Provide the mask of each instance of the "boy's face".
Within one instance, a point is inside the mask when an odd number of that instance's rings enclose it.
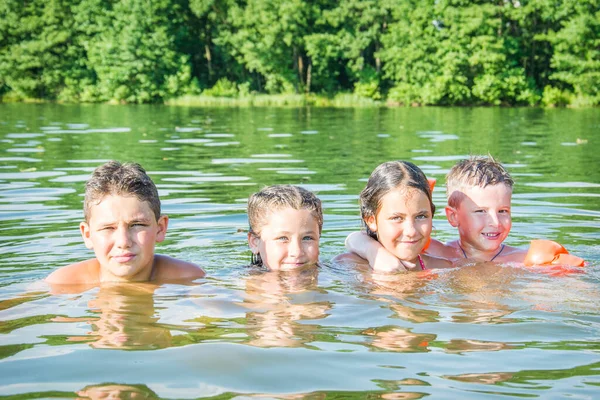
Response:
[[[401,260],[413,261],[426,245],[432,230],[432,215],[430,202],[426,194],[416,189],[397,188],[382,196],[376,216],[369,217],[365,220],[371,231],[376,232],[380,243],[389,251]]]
[[[484,188],[478,186],[470,187],[460,192],[453,192],[451,196],[459,196],[457,208],[446,206],[446,215],[451,225],[458,228],[461,242],[463,246],[483,252],[493,252],[497,251],[510,232],[512,224],[511,215],[511,204],[512,188],[502,183],[494,185],[489,185]]]
[[[319,255],[319,226],[317,220],[309,209],[296,210],[289,207],[278,210],[271,211],[268,217],[267,222],[261,229],[260,237],[252,233],[248,233],[248,240],[251,251],[259,253],[265,266],[272,270],[289,270],[317,264]]]
[[[154,251],[155,243],[163,241],[167,230],[168,220],[167,216],[161,216],[157,222],[148,202],[141,201],[134,196],[108,195],[102,199],[100,203],[91,207],[89,221],[81,223],[80,228],[85,243],[88,248],[93,249],[101,267],[101,281],[144,281],[150,279],[154,258]]]

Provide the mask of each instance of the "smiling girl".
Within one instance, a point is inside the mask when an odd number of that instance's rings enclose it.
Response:
[[[405,161],[394,161],[381,164],[374,170],[360,196],[361,217],[365,226],[367,234],[378,241],[382,247],[398,259],[400,263],[392,263],[387,267],[378,265],[375,269],[381,272],[408,271],[415,271],[436,268],[448,268],[453,265],[448,260],[423,254],[424,249],[429,241],[432,228],[432,220],[435,209],[432,199],[429,183],[423,172],[415,164]],[[339,262],[368,263],[368,261],[353,253],[347,253],[337,257],[333,260]],[[373,250],[379,251],[380,247]]]

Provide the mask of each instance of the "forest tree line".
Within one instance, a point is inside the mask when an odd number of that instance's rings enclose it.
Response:
[[[152,103],[187,95],[242,97],[255,93],[335,95],[342,92],[399,105],[600,105],[600,0],[341,0],[0,0],[0,95],[6,100],[46,99],[70,102],[101,102]]]

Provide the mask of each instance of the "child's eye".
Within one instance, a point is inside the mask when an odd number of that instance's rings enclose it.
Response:
[[[429,218],[429,215],[427,214],[419,214],[421,215],[417,215],[416,219],[421,220],[423,220]]]
[[[473,212],[477,213],[485,213],[486,211],[482,209],[478,209]]]
[[[282,237],[278,237],[274,240],[281,242],[284,242],[288,241],[288,238],[285,236],[280,236]]]
[[[393,216],[389,218],[392,221],[401,222],[405,219],[401,216]]]
[[[316,239],[312,236],[304,236],[302,240],[307,241],[312,241]]]
[[[500,210],[499,213],[505,214],[509,214],[510,212],[510,210]]]

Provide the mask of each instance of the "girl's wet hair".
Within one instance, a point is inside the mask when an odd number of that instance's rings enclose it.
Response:
[[[268,223],[269,214],[274,211],[289,207],[296,210],[300,210],[305,209],[310,211],[316,219],[319,227],[319,234],[322,230],[323,218],[321,201],[311,192],[301,187],[290,185],[274,185],[266,187],[260,191],[251,195],[248,201],[248,216],[251,233],[260,236],[262,227]]]
[[[424,173],[413,163],[406,161],[391,161],[380,164],[372,173],[369,178],[366,186],[360,194],[360,207],[362,220],[368,234],[377,240],[376,233],[371,231],[365,221],[369,217],[375,217],[381,205],[382,198],[389,192],[395,189],[400,188],[408,189],[411,188],[418,190],[426,194],[430,202],[432,215],[435,213],[435,206],[433,203],[430,187],[427,179]]]
[[[112,160],[96,168],[91,177],[86,183],[85,189],[84,210],[85,219],[88,223],[91,216],[91,207],[100,203],[104,197],[108,195],[135,196],[138,200],[148,202],[157,220],[161,217],[161,205],[157,188],[142,166],[136,163],[122,163]]]

